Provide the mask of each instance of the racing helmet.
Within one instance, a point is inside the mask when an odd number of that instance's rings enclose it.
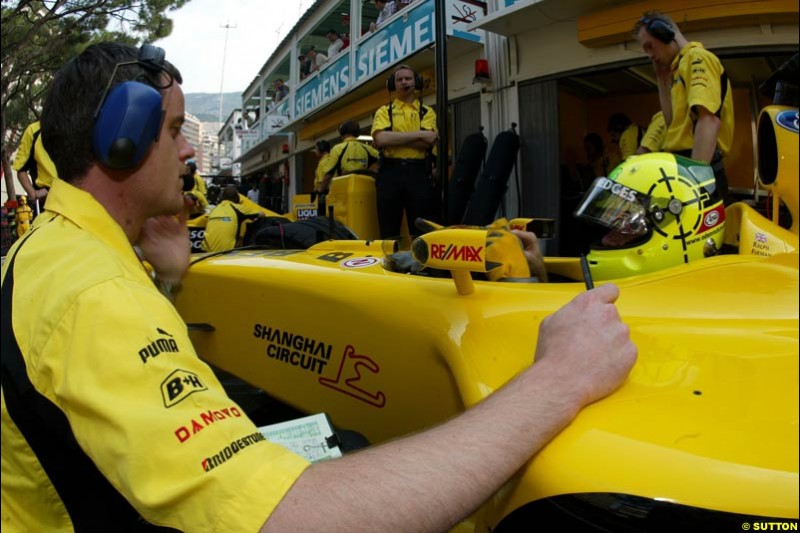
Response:
[[[596,178],[573,214],[581,219],[610,229],[600,243],[593,244],[587,258],[593,278],[599,280],[606,280],[653,272],[713,255],[721,248],[724,236],[725,216],[724,206],[716,185],[713,170],[707,163],[667,153],[653,153],[631,157],[614,169],[610,176]]]

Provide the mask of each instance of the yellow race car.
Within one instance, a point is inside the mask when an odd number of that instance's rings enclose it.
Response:
[[[588,269],[596,284],[612,281],[620,287],[619,310],[639,350],[639,359],[626,383],[612,395],[584,409],[572,423],[458,529],[463,531],[512,532],[549,524],[596,531],[764,530],[772,522],[796,531],[798,515],[798,235],[797,108],[770,107],[761,114],[759,136],[773,152],[760,154],[762,185],[770,190],[775,204],[788,206],[793,221],[787,229],[778,225],[778,209],[769,219],[742,202],[724,208],[714,193],[714,178],[709,166],[663,153],[630,158],[590,191],[576,213],[609,229],[607,244],[588,253]],[[175,303],[189,327],[198,354],[210,364],[239,377],[279,401],[307,413],[326,412],[336,426],[357,430],[375,444],[434,425],[481,401],[533,362],[539,322],[587,287],[579,258],[545,257],[544,262],[550,282],[535,282],[509,226],[501,222],[488,228],[441,228],[419,237],[408,251],[397,250],[397,241],[329,240],[304,249],[246,249],[196,256]],[[347,177],[334,179],[332,194],[349,183]],[[575,336],[593,334],[575,329]]]

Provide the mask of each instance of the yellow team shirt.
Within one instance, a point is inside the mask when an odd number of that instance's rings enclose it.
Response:
[[[193,176],[195,184],[193,188],[199,191],[204,195],[202,196],[207,196],[207,187],[205,182],[198,172],[195,172]]]
[[[635,124],[630,124],[620,136],[619,143],[620,153],[622,162],[630,156],[635,154],[639,144],[639,127]]]
[[[378,151],[373,147],[365,144],[352,137],[334,146],[325,162],[322,172],[323,176],[328,173],[335,171],[338,163],[341,157],[341,167],[336,175],[340,176],[353,173],[358,171],[367,169],[372,163],[378,159],[379,155]]]
[[[671,91],[672,121],[667,128],[663,146],[663,151],[678,152],[692,149],[694,140],[694,128],[699,115],[692,109],[696,106],[702,106],[712,113],[719,115],[721,122],[717,142],[717,146],[723,154],[727,153],[732,145],[734,121],[733,111],[733,97],[729,80],[725,79],[725,88],[721,86],[724,69],[716,56],[703,48],[702,44],[695,42],[689,42],[672,62],[673,80]],[[722,97],[723,89],[725,94],[724,101]]]
[[[200,178],[198,174],[194,174],[194,185],[192,189],[189,193],[196,198],[197,201],[192,210],[191,215],[200,215],[204,214],[209,204],[206,195],[206,187],[204,181]]]
[[[642,138],[641,146],[647,149],[651,152],[657,152],[661,151],[666,131],[666,126],[663,113],[660,111],[654,114]]]
[[[315,178],[314,185],[315,189],[323,182],[324,176],[326,172],[325,169],[327,167],[330,156],[330,152],[322,155],[318,163],[315,173]]]
[[[2,532],[69,532],[80,526],[84,531],[124,531],[143,520],[183,531],[234,532],[257,531],[308,464],[306,460],[263,438],[254,424],[226,394],[210,367],[197,357],[180,314],[156,288],[121,228],[91,195],[57,179],[48,197],[47,210],[35,220],[32,230],[14,244],[3,266],[3,290],[11,290],[11,309],[4,308],[1,318],[14,334],[3,337],[3,355],[15,370],[3,382],[1,414],[2,426]],[[53,475],[61,467],[68,468],[67,475]]]
[[[42,141],[41,135],[38,135],[34,147],[33,138],[36,132],[40,131],[41,125],[39,121],[31,123],[25,130],[12,166],[17,172],[24,170],[31,174],[30,170],[26,166],[30,158],[32,149],[35,162],[37,166],[37,174],[35,178],[35,185],[40,188],[45,187],[51,187],[53,180],[57,178],[57,173],[55,165],[44,148]]]
[[[260,209],[255,209],[241,203],[234,203],[228,200],[222,200],[209,214],[205,234],[201,247],[208,252],[214,252],[232,249],[238,245],[243,225],[246,221],[256,219],[260,213]]]
[[[391,125],[391,131],[398,132],[410,132],[422,130],[437,131],[436,124],[436,114],[434,110],[428,107],[424,117],[420,121],[420,103],[417,99],[410,105],[396,98],[392,104],[392,123],[389,119],[389,105],[383,106],[375,112],[371,133],[374,139],[376,132],[388,130]],[[409,159],[424,159],[426,150],[404,146],[393,146],[382,149],[384,156],[388,158]]]

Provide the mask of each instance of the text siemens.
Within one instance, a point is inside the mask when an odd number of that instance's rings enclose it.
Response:
[[[359,47],[357,52],[355,77],[357,82],[373,76],[401,60],[431,44],[435,39],[435,31],[433,11],[433,3],[429,2],[424,5],[420,5],[408,14],[408,20],[398,19],[381,29],[363,45]]]
[[[321,73],[319,79],[309,82],[307,86],[302,88],[299,92],[299,98],[296,98],[295,105],[295,116],[301,116],[337,95],[346,88],[350,83],[350,72],[349,65],[345,65],[338,69],[332,68],[328,68]]]

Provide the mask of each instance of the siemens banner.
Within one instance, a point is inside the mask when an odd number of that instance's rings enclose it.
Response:
[[[426,0],[422,3],[418,0],[389,23],[380,27],[366,42],[359,46],[356,55],[356,82],[370,78],[394,64],[433,43],[435,38],[434,0]]]
[[[350,85],[349,55],[345,54],[332,65],[327,66],[320,73],[297,90],[295,97],[295,109],[294,118],[298,118],[334,97]]]

